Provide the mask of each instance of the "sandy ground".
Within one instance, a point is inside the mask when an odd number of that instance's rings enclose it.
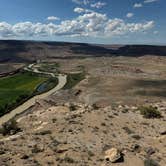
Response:
[[[166,122],[166,102],[156,103],[163,116],[161,119],[146,119],[142,117],[139,112],[135,111],[136,107],[123,106],[119,106],[115,108],[108,106],[104,108],[94,109],[92,106],[75,103],[76,110],[70,110],[69,102],[62,106],[52,106],[47,109],[41,108],[36,109],[30,114],[17,119],[18,124],[22,131],[12,136],[0,137],[0,146],[1,150],[0,161],[1,165],[5,164],[15,166],[51,165],[68,166],[105,166],[110,165],[121,166],[133,166],[144,166],[144,161],[148,159],[152,159],[161,166],[166,166],[166,135],[162,135],[161,131],[165,130]],[[119,149],[124,155],[124,161],[117,163],[110,163],[105,160],[105,151],[113,147]]]
[[[166,66],[165,68],[166,61],[166,57],[144,56],[136,58],[130,57],[114,57],[108,58],[104,57],[98,58],[89,58],[78,60],[58,60],[61,67],[62,72],[77,71],[80,66],[84,67],[87,74],[87,78],[79,84],[76,88],[83,91],[79,97],[79,102],[83,102],[87,103],[92,104],[101,100],[105,100],[110,104],[114,104],[118,103],[125,104],[143,104],[147,102],[156,102],[161,100],[165,100],[166,95]]]
[[[31,108],[29,112],[17,118],[18,126],[23,130],[13,135],[4,136],[0,135],[0,165],[18,166],[45,166],[49,165],[56,166],[115,166],[145,166],[145,162],[152,162],[157,166],[166,166],[166,99],[164,94],[166,93],[166,70],[165,66],[166,62],[166,58],[160,57],[145,56],[137,58],[126,57],[104,58],[89,58],[77,60],[56,60],[60,65],[61,72],[77,72],[83,66],[86,72],[86,78],[72,89],[66,90],[61,90],[41,100]],[[147,119],[142,116],[138,110],[139,105],[152,105],[158,109],[162,115],[162,118]],[[110,163],[105,160],[105,152],[112,148],[116,148],[123,154],[124,161],[116,163]]]

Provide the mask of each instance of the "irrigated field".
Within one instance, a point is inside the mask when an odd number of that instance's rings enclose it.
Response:
[[[20,102],[31,96],[39,85],[47,80],[48,80],[48,78],[36,75],[36,74],[28,72],[23,72],[25,73],[20,73],[9,77],[1,78],[0,81],[0,115],[4,114],[9,108],[14,106],[15,104]]]

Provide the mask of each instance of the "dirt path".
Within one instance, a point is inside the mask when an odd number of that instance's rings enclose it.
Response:
[[[4,123],[6,122],[17,115],[18,114],[22,113],[24,111],[35,104],[36,100],[43,99],[47,97],[53,93],[54,93],[62,88],[63,88],[63,87],[66,83],[67,79],[66,81],[66,75],[61,75],[61,74],[57,77],[59,81],[59,82],[57,86],[49,91],[45,93],[38,95],[35,96],[30,99],[21,105],[17,107],[17,108],[6,114],[0,118],[0,126]]]
[[[39,74],[50,75],[52,77],[56,77],[54,73],[47,72],[41,71],[40,71],[36,68],[32,67],[36,64],[30,64],[29,66],[24,68],[24,70],[32,72]]]

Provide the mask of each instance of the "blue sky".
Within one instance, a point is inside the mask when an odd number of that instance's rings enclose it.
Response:
[[[98,43],[113,44],[117,43],[160,44],[166,44],[166,31],[165,33],[166,25],[166,0],[0,0],[0,39],[17,39],[40,40],[49,40],[62,41],[81,42]]]

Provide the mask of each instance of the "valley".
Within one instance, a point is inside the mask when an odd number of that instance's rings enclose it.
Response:
[[[4,73],[5,66],[10,66],[9,70],[0,78],[0,102],[1,106],[18,101],[19,95],[28,95],[26,99],[21,101],[17,107],[12,108],[10,113],[2,112],[0,119],[0,165],[16,166],[20,165],[35,166],[55,165],[60,166],[108,166],[112,165],[119,166],[138,166],[166,166],[166,127],[166,66],[166,57],[161,47],[137,46],[93,46],[84,44],[68,43],[34,43],[27,46],[25,41],[24,48],[31,47],[31,54],[26,50],[26,55],[23,61],[21,53],[17,53],[17,58],[11,59],[3,63],[1,73]],[[39,46],[44,47],[50,47],[39,55],[34,53]],[[152,49],[159,50],[158,54]],[[120,55],[121,49],[125,53]],[[145,49],[148,54],[143,54]],[[20,44],[16,47],[23,47]],[[142,49],[142,53],[138,47]]]

